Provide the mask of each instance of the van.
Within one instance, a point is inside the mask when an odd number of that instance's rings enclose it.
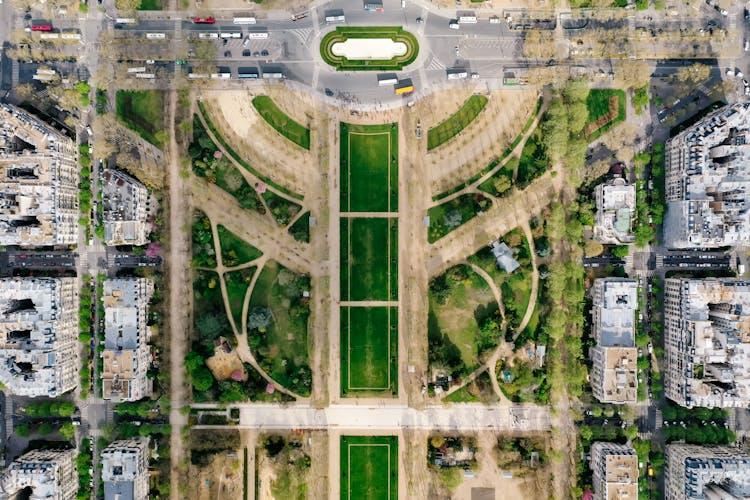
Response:
[[[452,29],[456,30],[460,29],[460,24],[455,20],[453,20],[449,22],[449,28]]]

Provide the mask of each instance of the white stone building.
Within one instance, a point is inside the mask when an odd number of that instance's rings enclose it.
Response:
[[[76,387],[78,383],[78,326],[79,292],[75,278],[0,278],[0,380],[13,395],[33,397],[41,396],[56,397]]]
[[[750,498],[750,457],[742,453],[736,448],[728,446],[705,446],[682,444],[671,444],[666,447],[665,480],[665,500],[733,500]]]
[[[104,485],[104,500],[147,500],[149,491],[148,452],[148,438],[143,438],[115,441],[108,445],[101,453],[102,473],[102,481]]]
[[[113,169],[106,169],[103,174],[102,185],[102,191],[103,213],[105,236],[104,240],[107,245],[143,245],[148,243],[149,225],[148,221],[149,213],[149,196],[147,188],[140,182],[124,172]]]
[[[598,241],[605,244],[627,244],[635,241],[632,229],[636,206],[636,195],[635,186],[627,184],[626,180],[621,177],[617,177],[605,183],[597,185],[595,189],[596,213],[594,229],[594,238]]]
[[[620,500],[629,499],[636,500],[638,496],[638,479],[639,475],[638,464],[638,458],[634,449],[628,446],[607,442],[594,442],[591,446],[591,459],[590,464],[593,474],[594,500]]]
[[[75,449],[69,450],[33,450],[19,457],[9,465],[2,477],[2,490],[0,497],[5,499],[16,498],[18,493],[25,489],[29,488],[33,491],[29,500],[70,500],[75,499],[78,488],[78,476],[74,461],[77,454]]]

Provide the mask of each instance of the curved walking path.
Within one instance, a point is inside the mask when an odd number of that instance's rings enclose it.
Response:
[[[532,267],[532,276],[531,291],[528,306],[524,316],[517,329],[516,330],[516,336],[525,329],[534,313],[538,296],[539,282],[539,276],[537,264],[536,255],[533,237],[528,219],[524,219],[520,225],[528,242]]]
[[[486,281],[491,290],[498,305],[499,310],[503,321],[503,325],[505,325],[505,313],[501,290],[497,286],[497,285],[489,274],[483,269],[477,265],[467,261],[463,263],[469,266],[472,270]]]
[[[217,263],[213,270],[218,274],[222,299],[229,322],[233,330],[237,343],[237,354],[241,360],[251,365],[268,383],[273,385],[276,390],[303,402],[306,399],[278,383],[260,366],[249,348],[246,326],[246,304],[260,273],[268,258],[261,257],[251,262],[259,262],[258,267],[246,292],[243,302],[243,310],[242,323],[239,327],[235,324],[224,277],[227,269],[224,265],[218,231],[218,224],[207,214],[211,223],[214,247]]]

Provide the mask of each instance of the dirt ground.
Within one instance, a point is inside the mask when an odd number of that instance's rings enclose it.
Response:
[[[248,5],[248,0],[203,0],[201,7],[202,11],[211,12],[217,9],[237,9],[238,12],[253,12],[259,17],[264,17],[264,11],[275,9],[286,9],[290,10],[290,16],[292,11],[303,10],[310,3],[309,0],[265,0],[260,4],[251,3]]]
[[[243,463],[244,457],[242,449],[235,451],[235,457],[231,457],[225,452],[214,455],[210,463],[203,467],[192,465],[190,467],[189,476],[191,483],[190,489],[191,497],[197,500],[208,500],[225,499],[229,500],[242,499],[244,491],[243,476]]]
[[[241,360],[235,351],[228,353],[217,349],[213,357],[206,359],[206,364],[213,374],[216,379],[220,381],[229,379],[232,373],[236,370],[240,370],[243,374],[243,381],[248,378]]]
[[[279,87],[267,86],[257,91],[203,91],[202,98],[211,119],[221,132],[227,142],[256,169],[276,181],[302,194],[307,194],[307,187],[316,180],[318,173],[318,166],[314,159],[314,152],[308,151],[294,144],[276,131],[258,114],[251,102],[256,95],[269,95],[280,108],[296,121],[308,127],[315,116],[311,97]]]
[[[494,91],[487,94],[489,100],[483,111],[460,134],[441,146],[426,154],[425,161],[433,195],[443,192],[465,181],[488,165],[494,157],[499,157],[518,135],[534,111],[538,96],[537,92],[532,90],[513,90],[509,91]],[[423,120],[423,126],[427,129],[435,126],[456,111],[468,97],[468,93],[451,90],[434,95],[422,101],[418,110]]]

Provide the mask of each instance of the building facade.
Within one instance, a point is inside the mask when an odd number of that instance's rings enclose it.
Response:
[[[638,499],[638,458],[634,449],[624,445],[606,442],[594,442],[591,446],[591,459],[590,464],[593,474],[594,498],[598,500],[607,500]]]
[[[665,480],[665,500],[741,499],[750,498],[750,457],[741,453],[738,449],[728,446],[705,446],[682,444],[671,444],[666,447]]]
[[[0,498],[15,498],[18,493],[25,489],[30,488],[33,492],[30,497],[24,498],[54,500],[71,500],[76,498],[78,487],[78,477],[75,462],[76,450],[33,450],[21,456],[11,463],[2,477],[2,492]]]
[[[750,281],[728,278],[688,279],[669,278],[665,282],[664,319],[665,335],[665,395],[682,406],[725,407],[747,407],[750,403]]]
[[[75,388],[78,382],[78,326],[79,290],[75,278],[0,278],[0,382],[14,395],[33,397],[42,396],[55,397]]]
[[[106,169],[103,174],[102,191],[103,215],[105,235],[104,241],[108,245],[143,245],[148,243],[149,225],[148,221],[150,208],[148,190],[142,183],[124,172],[113,169]]]
[[[637,283],[633,280],[621,278],[605,278],[595,280],[593,288],[592,327],[597,346],[590,350],[593,364],[590,378],[593,394],[600,402],[621,404],[637,402],[637,349],[635,345],[635,313],[637,306]]]
[[[665,145],[665,184],[667,208],[664,224],[664,234],[665,246],[672,248],[706,248],[737,245],[750,241],[750,212],[748,208],[748,193],[750,189],[750,102],[727,106],[709,115],[704,119],[676,136]]]
[[[71,245],[77,242],[79,213],[78,198],[79,167],[77,161],[77,151],[73,141],[20,109],[3,103],[0,107],[0,245],[20,245],[29,246],[52,245]]]
[[[636,241],[632,231],[636,205],[636,194],[634,185],[628,185],[625,179],[618,177],[605,183],[597,185],[595,189],[596,213],[594,228],[594,238],[598,241],[605,244],[627,244]]]
[[[104,500],[147,500],[149,491],[148,454],[148,438],[143,438],[115,441],[108,445],[101,453],[102,473],[102,481],[104,485]]]
[[[154,290],[153,283],[145,278],[106,279],[103,288],[103,296],[105,323],[105,348],[103,353],[104,363],[102,374],[104,399],[115,399],[123,401],[136,401],[150,394],[147,372],[150,364],[150,353],[148,343],[150,336],[150,329],[148,325],[148,304]]]

